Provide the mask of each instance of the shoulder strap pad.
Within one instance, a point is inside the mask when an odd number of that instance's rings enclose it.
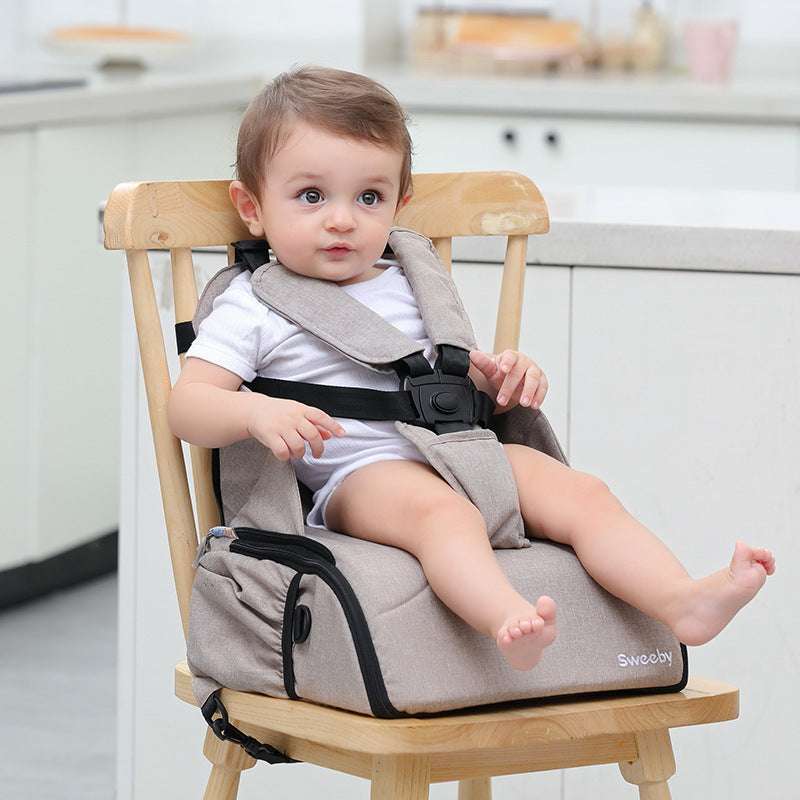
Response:
[[[392,229],[389,238],[389,245],[399,261],[416,297],[428,336],[435,345],[448,344],[468,350],[477,348],[474,332],[451,275],[439,257],[430,239],[411,230],[396,227]]]
[[[392,363],[421,350],[420,345],[392,326],[377,314],[349,295],[334,283],[296,274],[275,261],[260,267],[252,276],[251,282],[255,295],[272,309],[354,360],[374,368],[389,368]]]
[[[307,330],[350,358],[373,368],[384,369],[421,349],[418,343],[407,337],[379,316],[332,283],[295,274],[275,261],[256,269],[251,280],[255,294],[263,302],[278,313]],[[451,278],[429,239],[410,230],[395,227],[389,235],[389,244],[414,292],[429,337],[435,346],[450,345],[467,350],[476,348],[473,330]]]

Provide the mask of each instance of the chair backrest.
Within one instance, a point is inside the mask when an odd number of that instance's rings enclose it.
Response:
[[[193,318],[198,298],[191,248],[228,245],[232,242],[253,238],[239,217],[228,196],[229,180],[120,183],[110,196],[104,214],[105,248],[126,251],[138,339],[173,569],[184,633],[188,625],[189,603],[198,533],[220,523],[212,486],[210,450],[190,447],[195,500],[193,505],[182,444],[169,430],[166,413],[167,401],[172,386],[147,250],[169,250],[176,321],[187,321]],[[507,237],[494,346],[496,353],[518,345],[528,235],[546,232],[550,227],[545,201],[532,181],[516,172],[415,174],[413,197],[401,212],[396,223],[431,237],[444,262],[450,266],[452,237],[497,235]]]

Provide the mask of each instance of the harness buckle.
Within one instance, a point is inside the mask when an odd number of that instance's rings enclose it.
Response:
[[[405,378],[403,388],[410,392],[417,418],[410,423],[437,431],[464,430],[478,424],[485,428],[488,427],[493,408],[492,400],[485,394],[477,389],[470,378],[446,374],[435,368],[431,373]]]

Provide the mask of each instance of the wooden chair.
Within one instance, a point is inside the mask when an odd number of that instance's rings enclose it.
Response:
[[[626,781],[637,784],[642,800],[664,800],[670,797],[667,781],[675,770],[669,728],[734,719],[738,713],[738,690],[732,686],[693,677],[681,693],[525,704],[417,719],[381,720],[307,703],[227,690],[220,694],[233,723],[244,732],[294,758],[370,779],[372,800],[420,800],[427,797],[430,782],[459,781],[458,800],[491,800],[490,776],[617,762]],[[251,237],[228,199],[228,180],[121,184],[108,200],[104,221],[106,249],[124,249],[126,253],[180,614],[186,631],[195,551],[200,534],[219,522],[211,485],[209,452],[191,447],[196,502],[193,506],[181,443],[167,429],[166,406],[171,385],[147,253],[151,249],[170,249],[177,320],[190,320],[198,300],[190,248],[224,244]],[[498,235],[508,236],[494,350],[517,346],[528,235],[546,232],[550,226],[544,201],[531,180],[514,173],[417,174],[414,195],[398,221],[432,238],[446,263],[451,263],[451,236]],[[232,800],[237,796],[240,772],[256,763],[239,747],[219,740],[208,730],[204,751],[213,766],[205,795],[206,800]],[[175,667],[175,693],[185,702],[194,703],[186,662]]]

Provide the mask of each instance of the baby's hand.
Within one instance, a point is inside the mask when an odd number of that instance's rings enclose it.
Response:
[[[250,418],[248,428],[250,434],[273,452],[280,461],[299,459],[305,455],[306,445],[310,446],[312,455],[317,459],[322,455],[325,441],[334,436],[340,438],[345,435],[344,429],[329,415],[317,408],[305,405],[295,401],[261,396],[262,400]]]
[[[538,408],[544,400],[548,386],[546,377],[540,368],[528,357],[516,351],[507,350],[498,355],[490,355],[474,349],[470,354],[471,363],[485,378],[496,397],[495,401],[497,405],[506,408],[516,404]]]

